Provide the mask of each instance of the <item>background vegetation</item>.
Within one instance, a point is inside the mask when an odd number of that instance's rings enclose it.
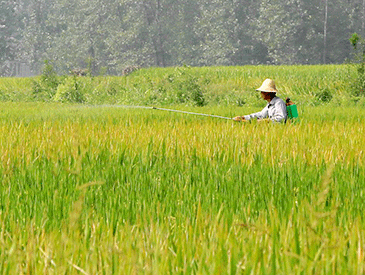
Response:
[[[17,1],[5,0],[0,2],[0,74],[4,76],[16,75],[16,65],[21,66],[25,64],[31,68],[33,74],[39,74],[45,60],[53,61],[56,70],[60,75],[76,68],[89,68],[93,75],[106,74],[121,75],[128,66],[150,67],[193,66],[232,66],[252,64],[313,64],[342,63],[351,58],[351,45],[347,42],[350,35],[355,32],[364,36],[365,13],[364,0],[334,0],[330,1],[298,0],[254,0],[158,0],[130,1],[94,0],[85,2],[44,0],[25,0]]]
[[[263,66],[201,67],[179,67],[140,69],[122,77],[108,76],[89,77],[69,76],[57,76],[51,64],[46,62],[41,76],[30,78],[0,78],[0,99],[4,101],[24,101],[63,102],[93,104],[116,104],[158,106],[176,105],[195,106],[213,106],[217,105],[238,106],[253,106],[260,107],[265,104],[255,90],[265,78],[272,78],[276,81],[279,94],[282,98],[289,96],[299,105],[314,105],[330,103],[337,106],[344,105],[348,106],[364,104],[364,93],[360,92],[355,86],[358,76],[357,67],[352,65]]]

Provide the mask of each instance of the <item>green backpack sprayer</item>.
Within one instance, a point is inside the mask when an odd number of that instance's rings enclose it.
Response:
[[[288,119],[293,119],[298,118],[298,114],[297,107],[290,99],[289,96],[287,99],[286,97],[286,101],[287,111]]]

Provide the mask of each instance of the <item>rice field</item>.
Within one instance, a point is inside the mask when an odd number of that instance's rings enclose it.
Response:
[[[0,274],[364,274],[365,270],[365,184],[365,110],[360,107],[318,106],[304,105],[299,108],[300,120],[286,125],[251,123],[238,123],[228,120],[152,110],[105,107],[89,107],[85,105],[46,103],[0,103]],[[231,117],[258,110],[256,106],[211,106],[199,107],[175,106],[180,109]]]

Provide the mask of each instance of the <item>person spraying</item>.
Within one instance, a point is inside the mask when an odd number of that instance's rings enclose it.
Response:
[[[235,121],[249,121],[253,119],[257,119],[259,121],[286,122],[287,118],[287,110],[286,103],[280,98],[276,96],[277,91],[276,89],[275,82],[271,79],[266,79],[262,84],[256,91],[261,91],[261,97],[269,103],[266,106],[262,111],[242,116],[237,116],[232,119]]]

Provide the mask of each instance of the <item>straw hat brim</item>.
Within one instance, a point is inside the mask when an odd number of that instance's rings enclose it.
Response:
[[[277,90],[266,90],[258,88],[257,90],[256,88],[256,91],[263,92],[273,93],[277,93]]]
[[[259,88],[256,89],[256,91],[265,92],[273,93],[277,93],[276,87],[274,81],[270,79],[266,79]]]

